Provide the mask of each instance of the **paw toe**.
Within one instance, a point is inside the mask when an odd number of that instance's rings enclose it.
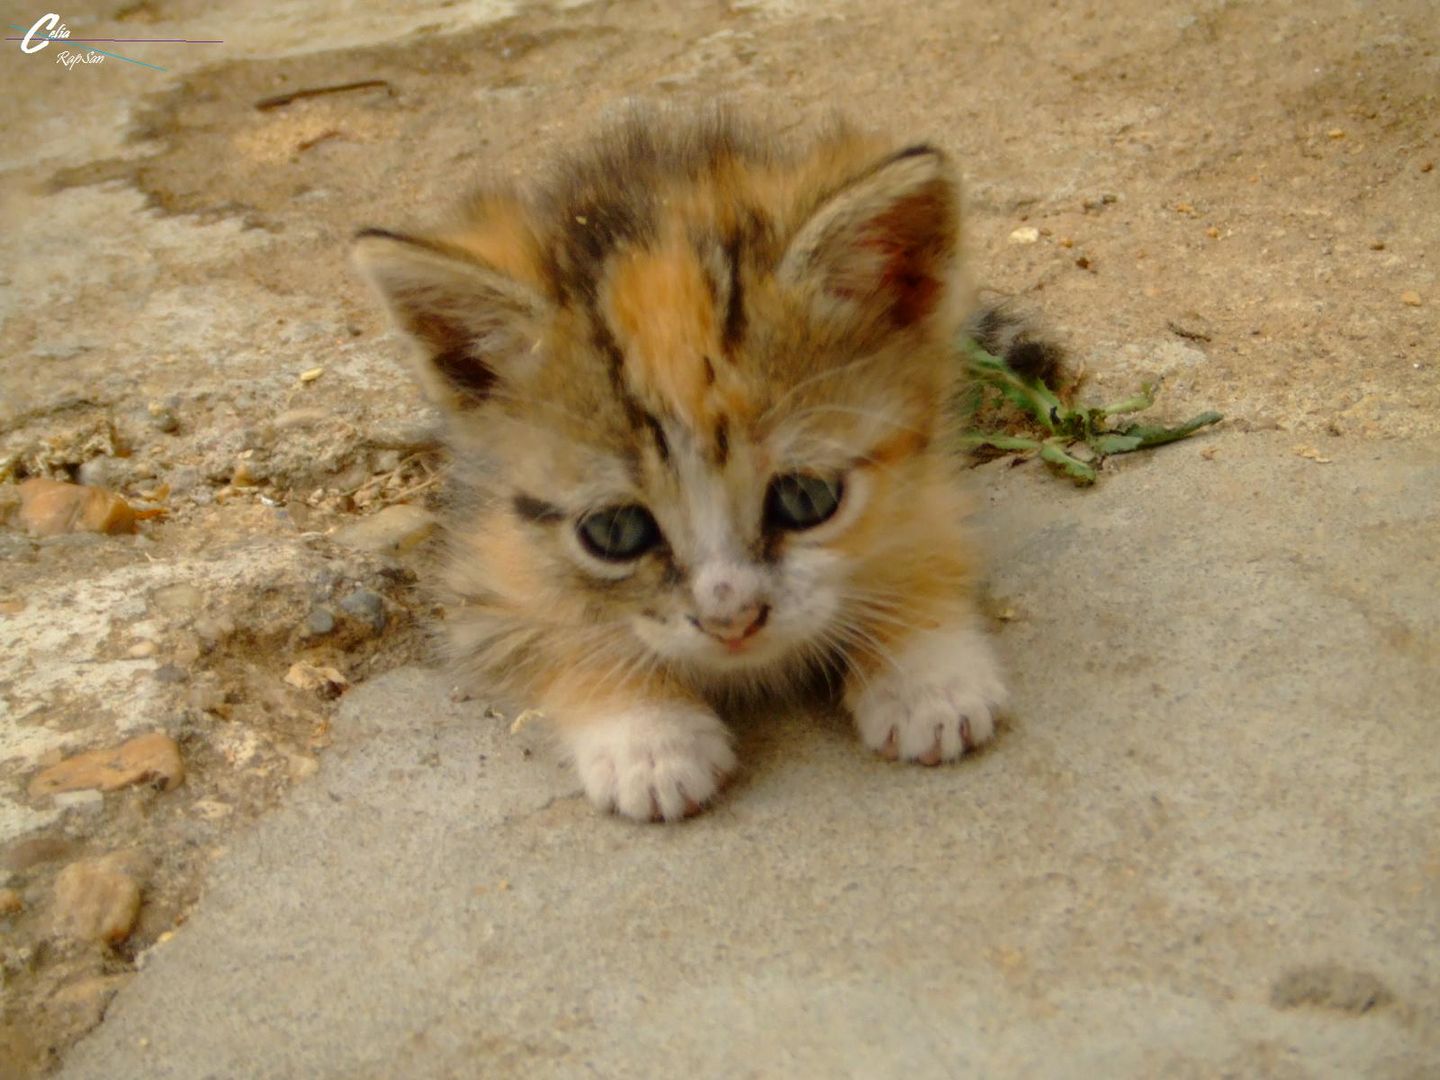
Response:
[[[641,821],[675,821],[695,814],[716,794],[737,763],[726,729],[714,715],[690,710],[667,714],[656,711],[594,724],[575,735],[576,764],[587,795],[596,806]]]

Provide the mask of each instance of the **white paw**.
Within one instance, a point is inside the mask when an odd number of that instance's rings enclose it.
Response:
[[[886,757],[930,765],[955,759],[990,739],[994,731],[994,718],[1007,697],[992,646],[978,628],[949,628],[917,636],[895,655],[895,663],[870,676],[868,683],[855,678],[845,696],[863,743]]]
[[[695,705],[644,706],[594,719],[564,733],[587,797],[598,807],[640,820],[676,820],[698,811],[718,790],[737,765],[729,731],[714,713]]]

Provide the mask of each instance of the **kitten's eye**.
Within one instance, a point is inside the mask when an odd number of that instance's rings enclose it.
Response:
[[[602,510],[586,515],[577,524],[578,536],[586,549],[599,558],[614,561],[629,561],[637,558],[660,541],[659,527],[650,512],[640,505],[623,505]]]
[[[773,478],[766,493],[765,511],[767,522],[774,527],[796,530],[808,529],[823,523],[836,512],[843,494],[843,481],[839,478],[829,479],[806,473],[790,473]]]

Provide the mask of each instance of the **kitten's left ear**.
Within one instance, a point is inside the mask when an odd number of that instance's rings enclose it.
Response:
[[[418,345],[418,373],[430,399],[452,411],[465,411],[486,402],[498,385],[523,373],[542,334],[549,306],[534,289],[464,250],[439,241],[371,229],[357,235],[352,251],[355,263],[384,299],[396,325]]]
[[[892,328],[905,328],[924,322],[946,307],[958,239],[958,193],[945,156],[933,147],[918,145],[891,155],[826,199],[810,216],[789,244],[779,268],[782,283],[816,290],[815,302],[822,312]]]

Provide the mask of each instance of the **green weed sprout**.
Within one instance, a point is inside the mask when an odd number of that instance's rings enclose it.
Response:
[[[1017,374],[1004,360],[989,353],[969,339],[963,345],[964,360],[978,394],[971,403],[977,412],[986,388],[992,388],[1032,419],[1046,434],[1038,438],[977,431],[965,432],[960,441],[966,449],[987,446],[1006,451],[1033,452],[1081,485],[1092,485],[1097,479],[1096,466],[1108,456],[1147,449],[1178,441],[1223,418],[1219,412],[1207,411],[1176,427],[1166,427],[1130,421],[1112,426],[1112,418],[1142,413],[1154,403],[1155,386],[1143,383],[1139,393],[1116,403],[1097,407],[1070,407],[1043,383]],[[1083,460],[1072,453],[1078,444],[1087,447],[1093,460]]]

